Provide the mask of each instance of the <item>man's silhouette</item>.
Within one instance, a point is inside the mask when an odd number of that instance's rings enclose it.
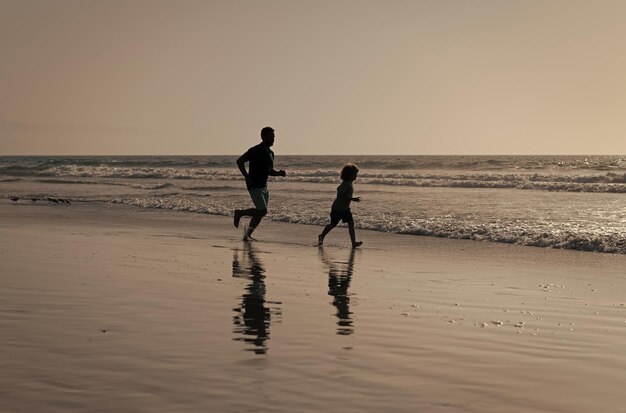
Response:
[[[249,227],[244,236],[244,241],[250,240],[253,232],[267,213],[269,198],[269,192],[267,186],[267,181],[269,176],[286,176],[285,170],[276,171],[273,166],[274,160],[274,153],[270,148],[274,145],[275,136],[274,129],[270,127],[264,127],[261,131],[262,142],[256,146],[252,147],[237,160],[237,164],[241,172],[245,179],[247,188],[255,207],[243,210],[236,209],[234,212],[234,223],[235,227],[239,227],[239,222],[242,216],[251,216]],[[245,163],[249,161],[249,171],[246,170]]]
[[[269,338],[270,319],[272,310],[266,305],[266,298],[265,270],[253,249],[251,244],[244,248],[243,263],[239,260],[239,251],[235,249],[232,267],[234,277],[247,278],[250,282],[246,287],[239,306],[233,309],[236,313],[233,319],[235,333],[240,335],[234,339],[252,344],[252,348],[248,349],[258,354],[264,354],[268,351],[266,342]],[[281,313],[279,308],[274,310]]]

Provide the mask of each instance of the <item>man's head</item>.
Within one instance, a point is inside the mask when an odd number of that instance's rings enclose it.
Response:
[[[264,127],[261,131],[261,137],[264,143],[270,148],[273,144],[275,139],[275,136],[274,129],[268,126],[269,127]]]

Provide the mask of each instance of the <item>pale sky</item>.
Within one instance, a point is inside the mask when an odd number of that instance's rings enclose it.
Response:
[[[276,128],[276,154],[626,154],[626,1],[526,0],[378,0],[223,0],[0,0],[0,155],[25,154],[239,154],[260,141],[259,130],[266,125]]]

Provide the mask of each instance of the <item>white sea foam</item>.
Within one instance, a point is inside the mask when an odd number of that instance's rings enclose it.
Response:
[[[276,158],[276,167],[287,170],[287,178],[271,179],[272,199],[268,219],[293,223],[323,225],[327,223],[329,206],[335,194],[341,167],[347,161],[356,162],[361,169],[354,194],[365,198],[355,209],[358,227],[388,232],[511,243],[536,246],[619,253],[626,253],[626,198],[626,157],[605,156],[591,157],[468,157],[372,156],[289,156]],[[17,157],[0,157],[0,196],[25,199],[50,196],[85,202],[117,202],[145,208],[225,215],[230,215],[235,207],[251,204],[241,175],[235,164],[236,156],[199,157],[69,157],[65,158]]]
[[[565,230],[548,224],[538,225],[527,222],[513,222],[479,223],[454,217],[441,216],[421,219],[410,219],[405,216],[362,212],[358,214],[357,227],[361,229],[425,236],[519,244],[528,246],[558,248],[609,253],[626,254],[626,240],[623,233],[617,232],[603,233],[581,230],[574,225]],[[235,204],[227,202],[180,198],[175,196],[133,197],[118,197],[110,201],[140,207],[230,216]],[[328,223],[327,213],[306,208],[294,209],[278,207],[266,217],[271,220],[298,224],[323,225]]]
[[[92,179],[61,179],[47,178],[45,179],[35,179],[36,182],[55,184],[66,184],[73,185],[71,184],[82,185],[102,185],[125,186],[133,188],[142,189],[153,190],[165,188],[172,185],[166,182],[148,183],[134,182],[112,181],[100,181]]]

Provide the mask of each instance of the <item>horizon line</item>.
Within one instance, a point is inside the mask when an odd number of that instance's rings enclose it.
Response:
[[[278,157],[281,156],[622,156],[626,157],[626,154],[589,153],[573,153],[565,154],[543,153],[539,154],[519,153],[491,153],[469,154],[452,153],[450,154],[362,154],[355,153],[329,154],[309,154],[284,153],[275,155]],[[92,157],[97,156],[101,157],[112,156],[126,157],[139,156],[168,156],[179,157],[186,156],[190,157],[195,156],[199,157],[204,156],[241,156],[240,152],[231,154],[0,154],[0,158],[5,157],[43,157],[47,156],[54,157]]]

